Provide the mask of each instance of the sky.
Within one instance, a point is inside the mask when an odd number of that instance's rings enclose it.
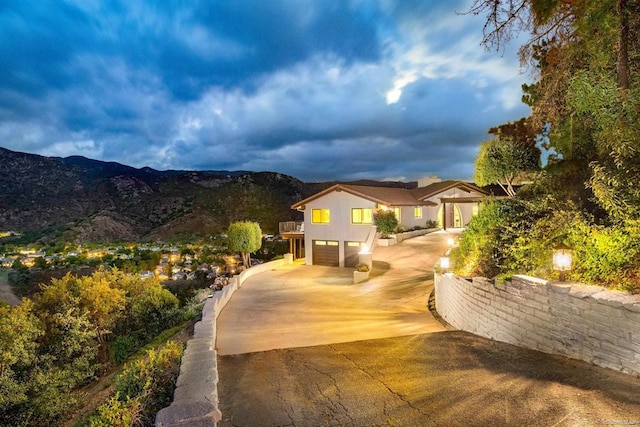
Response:
[[[0,146],[11,150],[58,157],[77,155],[139,167],[149,166],[156,169],[273,171],[288,174],[307,182],[366,179],[411,181],[432,174],[445,179],[472,179],[475,156],[490,127],[527,116],[530,109],[521,103],[521,84],[530,81],[518,63],[516,43],[500,51],[487,51],[480,45],[484,17],[459,14],[469,8],[470,0],[147,0],[49,0],[27,1],[0,0]]]

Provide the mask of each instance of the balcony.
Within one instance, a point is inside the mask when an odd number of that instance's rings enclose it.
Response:
[[[279,222],[279,234],[286,238],[285,234],[286,235],[297,235],[299,236],[304,235],[304,222],[300,221],[288,221],[286,222]]]
[[[289,241],[289,251],[293,256],[294,259],[303,258],[305,257],[304,240],[304,222],[298,221],[279,222],[279,233],[281,237]]]

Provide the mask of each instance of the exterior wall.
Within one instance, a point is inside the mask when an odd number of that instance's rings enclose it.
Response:
[[[482,197],[485,195],[475,192],[467,192],[457,188],[453,188],[437,194],[427,199],[428,200],[441,205],[441,198],[446,197],[446,198],[467,197]],[[456,205],[460,210],[462,218],[462,225],[465,226],[470,222],[473,216],[473,208],[476,203],[457,203]],[[438,222],[438,211],[439,207],[433,209],[436,210],[429,212],[434,216],[426,219],[432,219]],[[447,203],[447,210],[451,209],[451,203]],[[447,227],[451,227],[453,226],[447,223]]]
[[[313,240],[332,240],[339,241],[339,252],[340,266],[344,268],[344,241],[366,241],[372,228],[372,224],[351,224],[351,208],[370,208],[375,211],[377,204],[343,191],[338,192],[334,191],[325,195],[306,204],[304,212],[305,234],[305,260],[307,265],[312,265],[313,255]],[[312,209],[330,209],[330,224],[312,224]]]
[[[631,295],[621,292],[605,290],[601,287],[572,284],[553,283],[526,276],[516,276],[510,281],[498,286],[484,278],[466,279],[448,274],[436,276],[436,309],[443,318],[456,328],[488,338],[547,353],[558,354],[635,375],[640,375],[640,295]]]
[[[401,209],[399,225],[403,226],[406,229],[410,229],[417,226],[425,227],[426,222],[428,218],[427,219],[428,210],[427,212],[428,206],[420,206],[422,209],[422,218],[414,218],[414,208],[417,206],[401,206],[400,211]]]

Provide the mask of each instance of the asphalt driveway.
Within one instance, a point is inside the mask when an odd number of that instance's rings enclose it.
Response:
[[[297,265],[253,277],[238,291],[219,317],[217,338],[221,426],[556,426],[640,426],[640,382],[638,378],[566,358],[524,349],[458,331],[447,331],[431,316],[426,307],[428,295],[432,288],[432,268],[446,248],[446,234],[439,233],[408,240],[394,247],[376,249],[371,280],[362,284],[351,285],[351,270]]]
[[[375,248],[372,272],[369,281],[354,285],[352,281],[352,269],[294,264],[252,277],[236,293],[218,318],[217,349],[220,355],[234,354],[401,336],[445,331],[442,325],[432,317],[427,307],[428,297],[433,287],[433,266],[446,250],[449,233],[438,232],[405,241],[396,246]]]

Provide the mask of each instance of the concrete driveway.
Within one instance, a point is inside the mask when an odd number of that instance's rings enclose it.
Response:
[[[225,355],[393,337],[444,331],[442,325],[433,318],[427,307],[428,296],[433,288],[433,267],[447,248],[448,232],[438,232],[407,240],[393,247],[375,248],[373,268],[369,280],[359,284],[352,284],[352,269],[295,264],[252,277],[236,293],[218,318],[217,349],[220,355]]]
[[[426,309],[427,297],[432,287],[432,268],[446,248],[446,234],[439,233],[408,240],[392,248],[376,248],[374,268],[370,282],[352,286],[350,270],[319,267],[294,266],[257,276],[244,284],[218,318],[218,359],[221,426],[557,426],[613,426],[640,425],[640,382],[638,378],[566,358],[524,349],[458,331],[445,331]]]

